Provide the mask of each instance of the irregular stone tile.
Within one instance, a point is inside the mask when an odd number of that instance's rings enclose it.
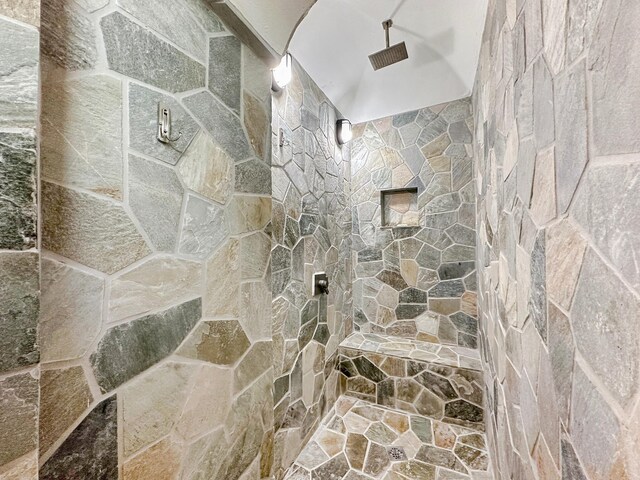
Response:
[[[185,98],[182,102],[203,125],[212,137],[215,143],[225,150],[230,157],[236,162],[250,158],[252,155],[252,150],[246,137],[239,118],[232,113],[219,101],[208,92],[201,92]]]
[[[108,330],[100,341],[90,359],[96,379],[103,392],[112,390],[145,370],[169,355],[179,346],[200,319],[202,310],[201,299],[199,298],[181,304],[159,313],[149,315],[125,324],[120,324]]]
[[[36,140],[33,133],[25,131],[24,133],[8,133],[0,132],[0,189],[3,193],[0,199],[0,249],[25,250],[36,246],[37,228],[37,208],[35,203],[37,158],[36,149]]]
[[[544,231],[537,236],[531,256],[530,270],[531,274],[531,293],[529,301],[530,314],[535,326],[543,341],[547,342],[547,300],[546,265],[545,240]]]
[[[555,169],[558,213],[566,212],[573,197],[574,193],[588,160],[587,131],[586,83],[584,62],[578,62],[567,74],[557,78],[555,84],[556,124],[556,142],[555,146],[556,158]]]
[[[43,181],[41,188],[42,216],[42,242],[44,248],[100,271],[111,274],[146,256],[149,252],[147,245],[122,207],[114,203]]]
[[[150,31],[133,22],[119,12],[114,12],[102,18],[100,24],[104,40],[109,68],[122,74],[173,93],[196,89],[205,86],[205,66],[192,59],[155,35]],[[176,71],[180,71],[180,75],[174,75]]]
[[[263,281],[257,281],[242,284],[240,290],[240,322],[247,333],[248,337],[253,341],[264,339],[271,338],[271,311],[272,297],[270,289]]]
[[[206,267],[207,276],[206,287],[208,294],[204,300],[204,316],[227,316],[236,317],[240,314],[239,305],[239,294],[241,273],[240,252],[240,244],[238,240],[230,239],[208,260]]]
[[[466,469],[462,463],[455,456],[451,451],[438,448],[426,445],[423,445],[416,455],[416,459],[427,464],[439,466],[463,473],[467,473]]]
[[[157,251],[171,252],[176,248],[183,196],[183,189],[177,176],[172,169],[141,158],[129,154],[129,204],[134,214],[141,224]]]
[[[635,262],[629,259],[630,252],[637,252],[640,247],[640,236],[637,231],[640,224],[640,214],[634,206],[640,201],[640,192],[634,186],[640,176],[640,164],[620,165],[597,166],[588,171],[578,191],[572,211],[572,215],[592,239],[596,245],[621,273],[636,289],[640,288],[640,271],[635,266]]]
[[[39,450],[43,455],[84,412],[89,406],[93,400],[83,369],[79,366],[57,370],[46,370],[42,372],[40,382],[39,433]]]
[[[202,62],[206,59],[207,52],[206,37],[197,17],[188,5],[195,2],[164,0],[155,1],[151,0],[117,0],[117,5],[130,14],[143,24],[174,43],[188,52]]]
[[[471,427],[475,424],[481,424],[483,420],[483,409],[477,406],[463,400],[456,400],[445,405],[445,416],[450,423]]]
[[[262,233],[258,232],[240,239],[241,279],[259,279],[263,277],[270,259],[270,255],[271,239]]]
[[[37,459],[38,455],[36,449],[30,453],[10,463],[3,466],[3,472],[0,476],[1,480],[38,480],[38,463]]]
[[[576,368],[574,374],[570,429],[575,450],[586,470],[597,478],[606,478],[610,475],[615,456],[618,435],[620,430],[617,418],[595,387],[586,376],[581,368]]]
[[[86,9],[79,2],[69,2],[65,0],[46,0],[41,2],[41,47],[43,55],[54,62],[60,67],[70,71],[85,70],[93,68],[97,60],[95,29]]]
[[[545,60],[543,56],[539,56],[533,66],[534,74],[534,84],[533,88],[534,96],[534,132],[536,141],[536,145],[539,151],[546,147],[555,139],[553,93],[553,81]]]
[[[150,478],[158,480],[171,480],[176,477],[180,469],[181,454],[180,448],[168,438],[162,440],[132,459],[124,463],[123,468],[123,480],[142,480]]]
[[[224,209],[218,206],[189,194],[187,201],[186,208],[183,218],[181,237],[179,247],[180,252],[194,257],[200,259],[205,259],[223,243],[229,234]]]
[[[257,157],[263,159],[267,150],[265,143],[270,133],[270,120],[264,106],[252,95],[245,91],[243,94],[243,115],[245,128],[246,128],[249,141]]]
[[[640,68],[640,57],[638,50],[639,41],[635,32],[636,20],[640,14],[640,5],[631,0],[622,0],[613,2],[603,2],[593,37],[593,41],[588,56],[588,67],[591,72],[593,98],[598,100],[593,102],[593,134],[595,150],[598,155],[610,155],[636,152],[640,151],[640,140],[637,135],[636,119],[640,104],[634,94],[640,86],[637,73]],[[621,71],[629,74],[620,75]]]
[[[426,464],[415,460],[410,460],[407,462],[403,462],[395,464],[392,471],[396,472],[404,476],[399,478],[431,480],[435,480],[436,470],[435,466]],[[393,478],[389,479],[393,480]]]
[[[562,469],[563,475],[567,478],[575,480],[587,480],[587,478],[578,459],[574,449],[568,438],[563,438],[561,447],[562,463]]]
[[[150,156],[169,164],[175,165],[191,143],[199,129],[198,125],[173,96],[163,94],[134,83],[130,83],[128,96],[129,106],[129,144],[132,149]],[[158,107],[160,103],[171,111],[172,136],[182,133],[180,137],[174,142],[167,144],[162,143],[157,140],[158,128]]]
[[[3,47],[0,57],[2,89],[0,91],[0,128],[35,128],[37,119],[38,81],[39,51],[39,37],[36,31],[0,18],[0,41]],[[10,8],[14,2],[9,3],[3,2],[0,10]]]
[[[250,349],[238,365],[234,370],[234,390],[236,393],[241,391],[249,385],[254,380],[271,367],[271,363],[273,356],[273,348],[271,340],[270,341],[256,342]]]
[[[219,98],[231,109],[238,113],[240,109],[241,71],[241,43],[235,36],[224,36],[222,37],[213,37],[209,39],[209,55],[208,86],[209,90]]]
[[[461,445],[457,445],[454,450],[455,454],[459,457],[466,466],[473,470],[487,470],[489,465],[489,460],[487,454],[476,449]]]
[[[389,465],[390,461],[386,448],[375,443],[370,443],[365,464],[363,471],[370,475],[377,476]]]
[[[269,99],[271,95],[271,71],[268,65],[261,59],[256,56],[251,49],[245,46],[243,49],[243,88],[261,101],[265,101]]]
[[[37,364],[39,360],[39,349],[37,343],[37,335],[39,304],[39,256],[35,253],[13,253],[5,252],[0,254],[0,269],[2,276],[0,283],[0,372],[5,372],[29,365]]]
[[[116,397],[112,396],[98,404],[68,437],[40,469],[40,478],[48,480],[76,480],[91,478],[118,479],[117,413],[117,406]]]
[[[367,438],[363,435],[356,433],[349,433],[347,437],[345,452],[350,464],[353,469],[363,470],[366,453],[367,452],[368,442]]]
[[[549,2],[542,2],[543,45],[544,43],[545,53],[550,65],[551,72],[556,75],[562,70],[564,66],[566,42],[567,2],[563,0],[554,0]]]
[[[547,286],[549,297],[565,309],[569,310],[582,264],[583,259],[586,248],[586,242],[570,221],[564,220],[547,228],[546,245],[546,262]]]
[[[235,168],[235,189],[237,192],[270,195],[271,191],[271,172],[269,167],[263,162],[257,159],[253,159],[248,161],[237,164]]]
[[[375,422],[369,427],[365,433],[365,435],[370,441],[379,443],[380,444],[389,444],[394,442],[398,437],[395,433],[384,424],[379,422]]]
[[[235,320],[219,320],[215,321],[205,321],[199,325],[180,348],[177,353],[182,356],[222,365],[233,365],[249,348],[251,344],[239,322]]]
[[[0,6],[0,14],[38,27],[40,23],[40,2],[33,0],[11,0]]]
[[[96,277],[52,259],[42,258],[41,290],[39,326],[39,340],[42,362],[70,360],[83,357],[97,337],[102,327],[102,314],[105,283],[103,279]]]
[[[38,405],[39,383],[32,373],[28,372],[10,376],[0,380],[0,403],[2,407],[0,411],[0,441],[3,447],[0,451],[0,465],[4,465],[36,449],[38,444]]]
[[[43,132],[41,153],[44,176],[62,183],[91,190],[96,193],[118,198],[122,197],[122,88],[121,81],[104,75],[94,75],[75,80],[53,83],[45,82],[43,86],[43,100],[42,122]]]
[[[195,367],[190,365],[177,363],[166,363],[142,376],[124,388],[121,393],[123,410],[122,417],[123,441],[124,453],[128,456],[168,434],[179,419],[186,400],[189,396],[190,383]]]
[[[181,476],[191,479],[202,478],[216,478],[222,466],[220,459],[226,458],[230,447],[225,437],[224,429],[220,428],[205,436],[188,446],[185,453],[183,464],[181,470]]]
[[[154,309],[169,307],[178,300],[189,296],[194,297],[200,295],[202,284],[202,266],[198,263],[166,256],[158,256],[151,258],[135,268],[111,280],[109,303],[110,320],[114,321],[146,313]]]
[[[576,290],[571,316],[573,329],[578,349],[584,354],[587,362],[617,401],[625,406],[634,396],[638,387],[638,346],[635,340],[640,333],[638,323],[633,312],[637,312],[640,307],[640,302],[606,265],[593,250],[589,249],[586,254]],[[613,370],[618,373],[612,375]]]
[[[555,193],[556,189],[555,166],[555,150],[553,147],[539,153],[536,160],[535,173],[531,201],[531,216],[538,226],[543,226],[556,216],[556,202]]]
[[[321,466],[313,470],[311,474],[311,480],[321,480],[334,478],[339,479],[344,477],[349,470],[349,465],[344,454],[335,457]]]
[[[304,448],[296,460],[296,464],[297,463],[304,467],[309,469],[313,469],[317,467],[330,458],[327,455],[320,447],[315,441],[311,441],[310,443],[306,444]]]

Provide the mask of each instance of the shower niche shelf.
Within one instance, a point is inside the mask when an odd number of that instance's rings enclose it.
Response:
[[[418,195],[418,188],[404,188],[400,189],[385,190],[380,192],[381,198],[381,223],[382,227],[396,228],[401,227],[412,227],[419,226]]]

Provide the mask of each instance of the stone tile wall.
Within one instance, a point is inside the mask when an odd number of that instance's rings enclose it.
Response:
[[[488,402],[487,430],[498,479],[640,479],[639,336],[639,287],[640,220],[638,216],[640,168],[640,131],[637,120],[640,109],[640,38],[636,30],[640,19],[640,3],[634,0],[490,0],[473,101],[476,127],[474,146],[476,162],[478,225],[479,310]]]
[[[351,270],[350,149],[348,145],[341,147],[335,142],[335,123],[339,113],[295,60],[293,80],[286,89],[273,97],[273,163],[272,168],[273,198],[271,267],[272,271],[275,422],[274,476],[281,478],[315,430],[326,411],[333,406],[339,387],[335,367],[338,345],[350,331],[352,323]],[[314,272],[326,272],[329,278],[330,295],[312,296],[312,278]],[[284,133],[284,144],[281,148],[277,134],[281,128]]]
[[[353,261],[355,268],[354,295],[354,327],[364,332],[381,333],[441,343],[477,348],[475,244],[475,200],[471,148],[472,115],[470,98],[406,113],[355,126],[352,145]],[[414,199],[407,193],[394,196],[384,215],[381,194],[382,190],[416,190]],[[389,227],[383,224],[383,216],[387,224],[418,225]]]
[[[256,479],[270,475],[273,432],[270,241],[271,202],[270,147],[270,77],[268,68],[231,34],[210,11],[205,0],[43,0],[42,5],[42,245],[42,302],[39,341],[42,359],[39,447],[41,479]],[[158,102],[171,109],[176,142],[167,146],[156,140]],[[37,289],[27,271],[38,260],[27,256],[22,264],[13,266],[22,288],[24,305],[35,303]],[[9,377],[1,381],[15,387],[10,402],[30,397],[28,387]],[[16,359],[26,364],[38,358],[25,350]],[[14,140],[8,146],[30,147]],[[20,415],[29,416],[24,401]]]
[[[39,362],[40,350],[37,343],[37,334],[40,291],[40,265],[37,198],[38,153],[39,35],[39,1],[4,0],[0,8],[0,108],[0,479],[31,479],[37,477],[38,453],[39,381]]]

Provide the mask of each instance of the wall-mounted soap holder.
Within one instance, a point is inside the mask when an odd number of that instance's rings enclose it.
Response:
[[[329,282],[327,274],[324,272],[313,273],[313,284],[312,295],[315,296],[323,294],[329,295]]]
[[[170,109],[161,103],[158,103],[158,125],[157,138],[161,143],[170,144],[175,142],[179,140],[182,136],[182,132],[178,133],[177,137],[171,138],[172,127],[171,118],[171,113]]]

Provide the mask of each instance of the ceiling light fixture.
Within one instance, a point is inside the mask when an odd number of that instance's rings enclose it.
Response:
[[[281,60],[280,64],[272,70],[272,90],[277,92],[282,90],[291,81],[292,77],[292,58],[289,53],[285,53]]]
[[[336,124],[336,132],[337,140],[340,145],[347,143],[352,140],[353,136],[352,125],[350,121],[346,119],[339,119]]]

